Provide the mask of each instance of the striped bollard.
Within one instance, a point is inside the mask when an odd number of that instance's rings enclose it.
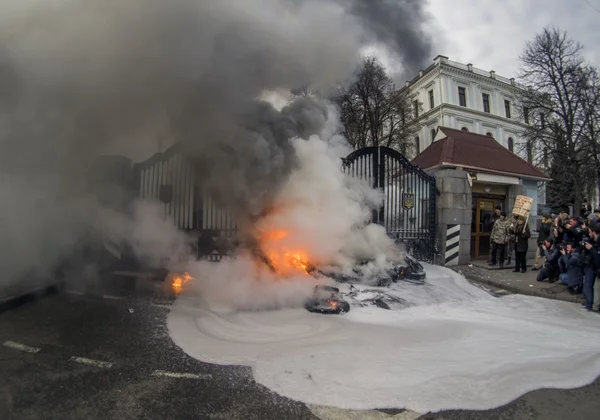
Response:
[[[458,265],[459,259],[460,232],[460,224],[448,224],[447,227],[446,239],[445,254],[445,266],[454,266]]]

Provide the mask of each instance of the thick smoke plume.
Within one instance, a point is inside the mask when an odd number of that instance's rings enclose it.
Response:
[[[376,25],[381,7],[369,10],[335,1],[239,0],[217,1],[179,0],[74,0],[40,1],[4,0],[0,5],[0,260],[4,279],[17,279],[30,273],[49,273],[59,259],[72,252],[83,234],[111,229],[125,236],[155,227],[138,207],[126,220],[103,207],[88,192],[88,176],[96,155],[121,153],[138,162],[170,144],[182,141],[186,155],[203,169],[199,174],[220,202],[234,207],[251,222],[268,207],[298,163],[290,138],[307,138],[321,132],[328,117],[327,108],[311,98],[300,98],[279,111],[259,97],[266,91],[284,91],[309,85],[323,92],[352,73],[367,33],[378,35],[388,44],[393,38],[397,54],[408,59],[420,59],[414,48],[427,52],[426,45],[408,41],[416,36],[414,23],[405,27],[412,35],[404,46],[397,35],[392,36],[390,22]],[[137,246],[145,253],[156,254],[155,239]],[[133,219],[139,226],[124,228]],[[409,8],[419,15],[419,5]],[[146,234],[135,236],[141,238],[156,236]]]

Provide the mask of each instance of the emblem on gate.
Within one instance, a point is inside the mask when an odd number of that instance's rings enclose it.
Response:
[[[405,209],[410,210],[414,207],[415,203],[414,202],[415,197],[413,193],[402,193],[402,205]]]

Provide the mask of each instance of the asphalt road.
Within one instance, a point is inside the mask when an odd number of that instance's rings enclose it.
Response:
[[[578,390],[542,390],[531,393],[504,407],[483,412],[455,411],[418,415],[400,410],[361,412],[309,408],[304,404],[283,398],[254,382],[250,368],[237,366],[219,366],[203,363],[189,357],[173,344],[168,335],[166,324],[169,303],[137,298],[119,299],[62,294],[49,296],[0,313],[0,419],[155,419],[282,420],[286,419],[357,420],[412,420],[416,418],[431,420],[463,420],[486,419],[594,420],[600,418],[600,382]]]
[[[0,314],[0,419],[182,419],[316,419],[305,405],[280,397],[254,382],[250,368],[208,365],[190,358],[171,342],[166,329],[167,308],[147,302],[107,299],[68,295],[56,295],[46,297]],[[14,348],[22,344],[32,348]]]

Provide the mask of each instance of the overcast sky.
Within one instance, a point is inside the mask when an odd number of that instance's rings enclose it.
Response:
[[[531,39],[547,25],[554,25],[568,32],[571,37],[584,45],[586,57],[600,68],[600,0],[542,0],[429,0],[429,10],[433,18],[430,28],[436,35],[434,56],[438,54],[446,55],[452,60],[466,64],[471,63],[476,67],[486,70],[495,70],[499,76],[511,77],[515,75],[519,67],[518,56],[523,49],[525,42]]]

